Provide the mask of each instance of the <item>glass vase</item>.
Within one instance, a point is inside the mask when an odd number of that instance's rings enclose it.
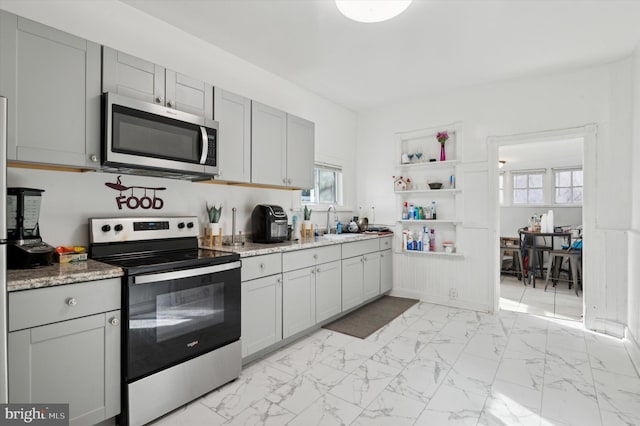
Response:
[[[446,161],[445,144],[441,144],[440,157],[440,161]]]

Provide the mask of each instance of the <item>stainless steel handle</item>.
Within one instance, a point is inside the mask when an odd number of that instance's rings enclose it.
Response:
[[[266,268],[265,267],[265,264],[263,263],[262,263],[258,266],[262,269]]]
[[[216,273],[226,271],[237,268],[240,268],[242,262],[238,261],[218,265],[199,268],[193,268],[184,270],[162,273],[143,275],[133,277],[134,284],[152,283],[171,280],[191,277]]]
[[[285,185],[287,183],[286,178],[282,178],[282,181]]]
[[[317,273],[316,272],[315,268],[314,270],[313,268],[310,272],[313,274]]]
[[[364,263],[365,259],[363,258],[361,258],[360,261],[362,263]]]
[[[172,100],[168,100],[167,102],[167,106],[171,108],[175,107],[174,106],[174,104]]]
[[[156,103],[160,104],[164,103],[164,98],[161,96],[157,96],[155,99]]]
[[[384,256],[384,254],[380,254],[380,257],[383,258]]]
[[[287,181],[288,184],[291,184],[292,183],[292,179],[290,178],[288,178]]]
[[[318,254],[314,254],[313,257],[313,258],[317,260],[318,258]]]
[[[319,273],[321,272],[321,269],[320,268],[316,268],[316,272]]]
[[[76,298],[72,297],[68,299],[67,300],[67,305],[70,306],[76,306],[78,302]]]
[[[114,326],[118,326],[120,324],[120,320],[118,318],[114,317],[109,320],[109,323]]]
[[[98,162],[98,158],[95,154],[91,154],[89,157],[90,161],[95,163]]]
[[[206,156],[207,158],[208,149],[208,145],[209,145],[207,132],[205,127],[200,127],[201,134],[202,140],[202,151],[200,160],[200,164],[205,164]]]
[[[278,277],[280,278],[277,278],[276,282],[277,280],[277,283],[281,283],[282,282],[282,278]]]
[[[363,257],[363,261],[366,261],[364,262],[368,261],[368,259],[365,255],[365,257]]]

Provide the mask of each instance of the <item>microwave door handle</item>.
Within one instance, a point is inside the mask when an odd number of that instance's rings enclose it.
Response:
[[[200,164],[205,164],[206,158],[207,158],[209,141],[208,140],[208,135],[206,129],[206,128],[201,126],[200,129],[202,140],[202,151],[200,160]]]

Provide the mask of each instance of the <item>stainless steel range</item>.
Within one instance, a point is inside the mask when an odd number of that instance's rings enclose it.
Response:
[[[240,262],[238,254],[198,248],[198,222],[196,217],[156,217],[152,218],[96,218],[89,221],[91,239],[90,256],[94,259],[122,267],[125,272],[122,289],[123,318],[127,321],[123,328],[122,375],[122,414],[120,424],[142,425],[238,377],[241,369],[240,320]]]

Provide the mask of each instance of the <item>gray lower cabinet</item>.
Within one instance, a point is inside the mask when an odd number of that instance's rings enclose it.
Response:
[[[367,300],[380,294],[380,252],[368,253],[370,254],[363,255],[363,299]]]
[[[120,311],[118,310],[9,333],[8,341],[9,379],[9,403],[70,403],[70,425],[91,425],[112,417],[120,413]]]
[[[363,289],[364,277],[363,260],[361,255],[356,257],[348,258],[342,260],[342,310],[345,311],[358,305],[364,301],[364,293]]]
[[[213,118],[213,87],[209,84],[168,69],[164,67],[108,47],[103,47],[102,58],[102,90],[160,105],[209,118]]]
[[[393,264],[392,249],[380,251],[380,293],[385,293],[391,290],[393,286]]]
[[[241,313],[242,356],[246,357],[282,340],[282,299],[283,295],[282,274],[242,282],[241,299]]]
[[[225,181],[247,183],[251,182],[251,99],[220,89],[215,87],[214,94],[214,119],[219,122],[219,138],[221,142],[219,157],[220,164],[219,168],[218,179]]]
[[[70,407],[70,424],[74,426],[92,425],[113,417],[120,412],[120,364],[121,320],[120,316],[121,294],[121,279],[109,279],[8,293],[8,316],[9,322],[8,345],[8,371],[9,403],[68,403]]]
[[[311,267],[284,273],[283,276],[283,289],[282,293],[283,301],[282,317],[283,329],[283,338],[287,338],[316,324],[316,266]]]
[[[342,286],[341,261],[335,261],[328,263],[322,264],[316,267],[315,279],[316,303],[316,322],[320,322],[340,313],[342,310]]]
[[[38,163],[85,168],[98,168],[100,164],[100,45],[0,10],[0,95],[8,98],[8,138],[7,159],[21,162]]]

